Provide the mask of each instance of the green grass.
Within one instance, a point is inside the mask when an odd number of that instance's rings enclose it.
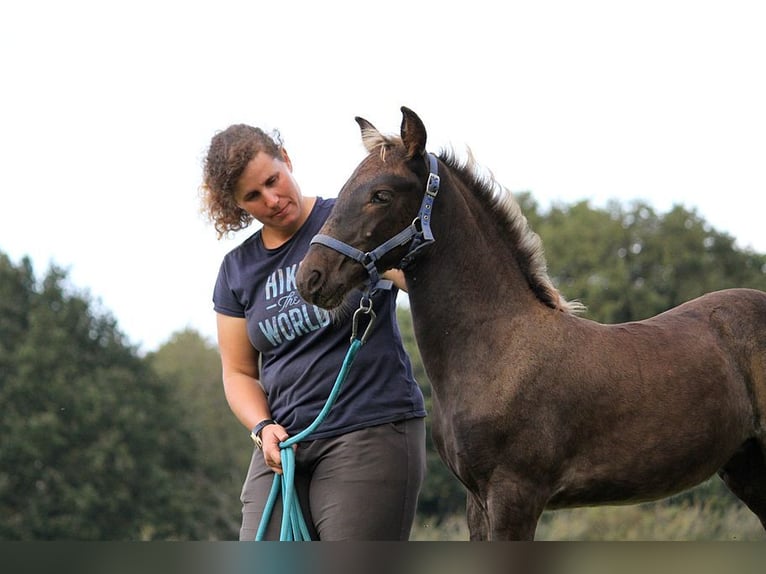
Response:
[[[663,501],[639,505],[592,507],[545,512],[538,525],[536,540],[602,541],[765,541],[766,536],[758,518],[742,505],[730,505],[723,509],[716,505],[699,502],[687,504],[669,504]],[[437,524],[421,517],[416,520],[411,539],[424,541],[465,540],[470,539],[464,516],[452,516]]]

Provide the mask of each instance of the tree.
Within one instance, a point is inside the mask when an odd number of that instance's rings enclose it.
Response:
[[[6,255],[0,255],[0,292],[4,295],[0,312],[2,367],[0,378],[0,538],[15,540],[47,539],[114,540],[186,537],[186,510],[173,477],[189,470],[193,457],[188,434],[179,419],[166,386],[147,367],[118,330],[114,318],[97,308],[86,294],[72,292],[66,285],[66,273],[53,266],[39,285],[35,280],[28,259],[15,268]]]
[[[34,284],[34,276],[31,262],[28,258],[24,258],[18,267],[13,266],[6,254],[0,253],[0,377],[8,374],[13,367],[13,359],[15,351],[28,327],[28,316]]]
[[[521,194],[520,201],[532,227],[543,239],[549,270],[554,281],[567,298],[581,300],[588,308],[587,317],[606,323],[626,322],[650,317],[707,292],[730,287],[749,287],[766,290],[766,256],[738,248],[731,236],[713,229],[696,211],[676,206],[662,216],[645,203],[636,202],[627,207],[613,201],[604,209],[592,208],[588,202],[580,202],[570,206],[553,206],[547,214],[540,215],[536,205],[527,194]]]
[[[173,401],[177,406],[182,418],[192,423],[190,431],[197,455],[190,470],[187,487],[193,504],[194,539],[237,539],[241,520],[240,492],[253,450],[253,445],[246,431],[231,412],[227,404],[222,386],[220,357],[215,347],[194,330],[187,329],[176,333],[157,352],[147,356],[147,360],[158,375],[172,387]]]

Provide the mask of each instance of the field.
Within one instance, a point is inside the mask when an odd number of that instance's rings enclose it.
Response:
[[[536,540],[587,541],[763,541],[766,537],[758,519],[744,505],[731,505],[723,509],[717,505],[698,503],[678,505],[658,502],[631,506],[593,507],[546,512],[539,523],[536,535]],[[411,539],[426,541],[451,540],[469,540],[468,530],[463,516],[453,516],[436,525],[423,520],[416,523]]]

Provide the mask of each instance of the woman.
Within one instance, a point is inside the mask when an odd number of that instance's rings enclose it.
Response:
[[[262,227],[224,257],[213,293],[225,393],[232,412],[250,432],[256,445],[242,492],[243,514],[240,540],[254,540],[275,472],[282,473],[279,443],[310,425],[328,397],[349,346],[351,321],[331,319],[327,312],[304,302],[297,293],[294,274],[312,239],[326,219],[335,200],[303,196],[293,175],[292,164],[277,132],[270,135],[255,127],[239,124],[213,136],[204,164],[202,189],[205,207],[220,237],[258,220]],[[408,540],[425,468],[424,402],[399,334],[395,312],[397,288],[377,293],[372,299],[377,318],[369,338],[357,354],[337,401],[321,426],[296,449],[296,491],[313,540]],[[282,509],[277,505],[265,538],[278,540]],[[405,281],[401,272],[390,272],[386,276],[402,289]],[[352,303],[357,305],[361,292]]]

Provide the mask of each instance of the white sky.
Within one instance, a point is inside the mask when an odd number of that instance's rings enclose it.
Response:
[[[612,197],[624,202],[643,198],[662,213],[677,203],[695,209],[717,229],[737,237],[740,246],[766,252],[763,224],[766,182],[766,4],[761,1],[609,1],[467,2],[395,0],[377,2],[217,0],[206,2],[43,0],[4,3],[0,11],[0,170],[0,249],[16,262],[28,254],[41,277],[52,262],[67,269],[74,287],[88,291],[117,318],[120,328],[144,351],[155,350],[175,331],[189,326],[214,339],[211,291],[221,257],[245,236],[217,242],[213,228],[199,216],[197,195],[203,155],[213,133],[239,121],[281,130],[305,195],[334,196],[364,153],[353,117],[360,114],[385,132],[398,132],[401,104],[416,110],[428,127],[430,150],[452,144],[459,153],[470,145],[478,161],[513,191],[529,190],[541,205],[589,199],[598,207]]]

